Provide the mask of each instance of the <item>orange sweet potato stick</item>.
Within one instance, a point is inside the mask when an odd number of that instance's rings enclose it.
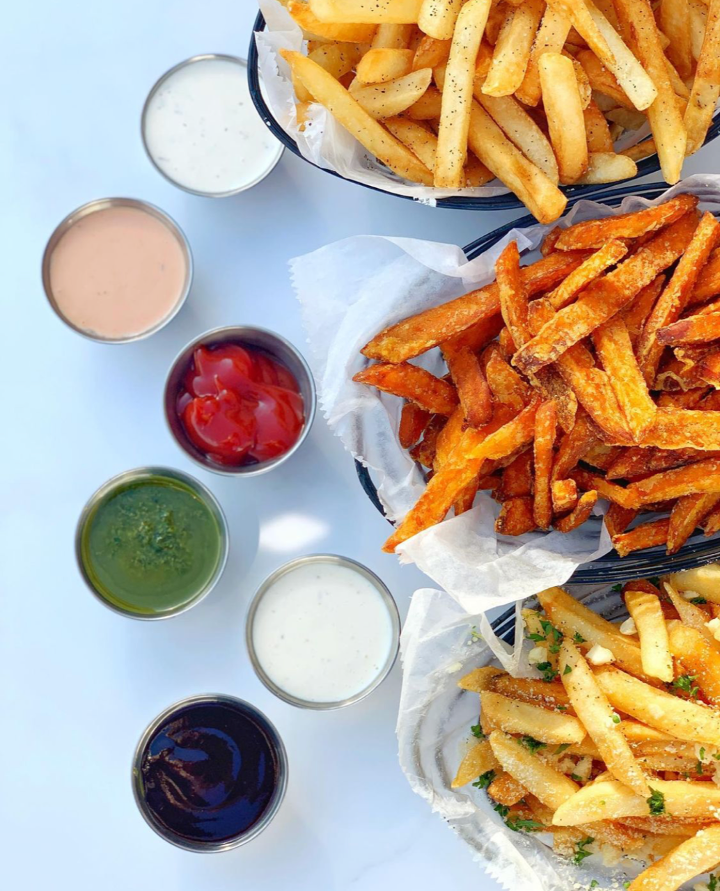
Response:
[[[427,411],[443,415],[450,415],[458,403],[458,397],[454,387],[448,382],[440,379],[420,367],[407,364],[378,364],[370,366],[352,377],[355,382],[373,386],[380,390],[409,400]]]

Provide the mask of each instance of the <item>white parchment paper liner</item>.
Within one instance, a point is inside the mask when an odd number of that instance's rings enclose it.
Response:
[[[264,97],[273,116],[282,128],[295,140],[303,157],[320,167],[335,171],[347,179],[395,194],[409,196],[432,205],[439,198],[461,195],[465,197],[490,197],[508,193],[508,189],[499,183],[459,190],[432,188],[406,182],[378,163],[323,107],[316,104],[312,106],[309,123],[303,131],[298,130],[295,105],[296,101],[287,64],[279,55],[279,49],[302,51],[304,42],[301,30],[278,0],[259,0],[259,5],[266,22],[266,29],[255,36]],[[618,144],[618,150],[623,150],[647,137],[650,133],[649,126],[644,125],[640,130],[624,134]]]
[[[443,592],[424,588],[414,593],[401,638],[403,680],[397,727],[400,764],[410,785],[463,839],[491,876],[509,891],[568,891],[572,889],[588,889],[593,879],[604,889],[623,890],[622,882],[636,874],[642,865],[639,859],[624,858],[618,865],[604,865],[602,849],[579,867],[553,854],[551,834],[514,832],[506,827],[484,792],[469,785],[454,791],[449,786],[470,740],[470,725],[477,723],[479,707],[478,695],[458,689],[457,681],[473,668],[499,662],[515,675],[526,673],[519,662],[524,634],[516,623],[515,649],[495,637],[484,615],[467,615],[459,604]],[[613,619],[626,613],[619,594],[586,585],[573,591],[579,598],[590,596],[595,610]]]
[[[353,456],[369,468],[389,518],[400,520],[425,489],[422,474],[397,440],[400,400],[352,382],[353,375],[369,363],[358,351],[380,330],[426,308],[445,302],[493,280],[495,260],[507,243],[515,238],[522,253],[533,253],[550,227],[537,224],[521,231],[512,230],[498,244],[470,262],[458,246],[407,239],[366,236],[349,238],[290,261],[293,285],[300,302],[309,346],[309,358],[318,386],[319,404],[330,426]],[[474,509],[420,533],[398,548],[403,559],[414,562],[471,615],[526,597],[551,585],[564,583],[581,563],[592,561],[611,548],[602,524],[590,521],[571,534],[533,533],[515,538],[497,536],[493,526],[498,507],[486,492],[479,494]],[[627,197],[617,209],[590,201],[580,201],[559,224],[565,226],[575,221],[633,211],[655,204],[683,191],[698,195],[706,208],[720,208],[720,175],[691,176],[654,201],[639,197]],[[442,369],[437,349],[417,361],[436,373]]]

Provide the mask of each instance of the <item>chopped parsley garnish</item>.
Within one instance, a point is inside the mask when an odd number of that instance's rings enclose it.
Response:
[[[701,761],[705,761],[705,751],[706,751],[704,747],[699,748],[699,757]]]
[[[476,781],[471,784],[475,787],[482,789],[487,789],[494,779],[496,775],[495,771],[491,769],[486,772],[478,777]]]
[[[618,584],[614,584],[611,588],[611,591],[616,592],[618,593],[622,591],[622,586],[620,583],[616,583]]]
[[[591,890],[599,886],[599,882],[595,879],[594,878],[591,882],[590,886],[589,886]]]
[[[698,775],[702,775],[704,771],[703,765],[702,761],[698,760],[696,764],[696,772]]]
[[[507,817],[510,809],[509,807],[501,804],[496,804],[494,809],[503,819]]]
[[[653,816],[657,816],[666,813],[665,802],[665,797],[663,793],[656,789],[652,789],[651,794],[647,800],[647,803],[649,807],[650,814]]]
[[[672,686],[689,695],[692,699],[697,698],[699,690],[699,686],[693,686],[693,682],[695,681],[697,676],[695,675],[685,674],[687,675],[681,675],[672,682]]]
[[[560,644],[563,640],[563,636],[562,632],[545,619],[540,619],[540,624],[544,634],[534,633],[527,634],[527,638],[537,643],[543,642],[547,643],[549,652],[555,654],[559,652]]]
[[[716,875],[713,874],[709,876],[708,883],[708,887],[709,891],[716,891],[718,883],[718,880]]]
[[[520,831],[531,832],[538,831],[544,828],[541,823],[531,819],[506,819],[505,822],[509,829],[516,831]]]
[[[563,675],[566,675],[572,672],[572,668],[568,663],[563,670]]]
[[[586,640],[579,632],[575,632],[573,639],[574,643],[579,644],[585,643],[587,641]]]
[[[689,602],[693,604],[700,605],[708,604],[707,603],[707,599],[701,596],[697,596],[699,597],[692,598]]]
[[[574,773],[571,773],[570,776],[572,780],[579,783],[583,782],[583,778]]]
[[[613,723],[615,724],[619,724],[621,723],[621,719],[617,714],[613,714],[612,719]]]
[[[714,759],[720,761],[720,752],[714,752],[712,756]]]
[[[471,732],[473,736],[479,739],[483,739],[486,738],[486,734],[483,732],[480,723],[475,725],[471,725]]]
[[[553,682],[558,675],[558,673],[549,661],[537,663],[536,667],[543,675],[543,680],[546,682]]]
[[[518,741],[532,752],[536,752],[541,749],[547,747],[547,744],[541,742],[530,736],[522,736]]]
[[[476,642],[481,641],[484,639],[478,630],[476,626],[471,626],[470,633],[471,642]]]
[[[575,853],[572,859],[575,864],[579,865],[588,857],[592,855],[592,851],[587,850],[587,846],[594,842],[594,838],[588,836],[576,843],[575,849]]]
[[[648,581],[656,587],[659,587],[660,583],[660,577],[654,576],[656,577],[651,577]]]
[[[560,744],[555,751],[554,754],[560,754],[570,748],[570,744]]]

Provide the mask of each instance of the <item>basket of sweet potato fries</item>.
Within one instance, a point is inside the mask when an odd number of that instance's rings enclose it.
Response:
[[[320,125],[315,112],[320,106],[365,150],[367,162],[386,172],[386,179],[424,188],[391,191],[410,197],[436,197],[442,206],[490,209],[524,205],[543,223],[560,218],[569,198],[597,191],[599,186],[661,170],[667,184],[679,181],[684,159],[718,133],[713,117],[720,90],[720,2],[692,0],[548,0],[398,0],[280,0],[288,15],[275,30],[287,34],[292,27],[304,38],[290,46],[273,47],[280,72],[294,90],[269,104],[260,92],[254,39],[248,56],[251,91],[259,112],[279,139],[297,154],[336,173],[338,151],[326,156],[308,151],[307,131]],[[349,162],[340,175],[370,185],[358,167]],[[262,33],[265,22],[260,15],[254,31]],[[381,177],[371,187],[383,189]]]
[[[696,570],[614,586],[614,590],[568,591],[556,587],[542,592],[522,612],[522,638],[515,641],[517,660],[511,672],[501,668],[473,628],[467,641],[453,613],[448,618],[435,611],[433,618],[440,644],[423,635],[406,661],[399,729],[402,765],[412,784],[493,867],[492,874],[506,885],[531,869],[538,888],[628,888],[632,891],[674,891],[689,882],[699,891],[716,888],[720,863],[720,566],[713,564]],[[427,687],[412,688],[417,675],[430,676]],[[443,655],[446,662],[428,671],[427,661]]]
[[[522,266],[517,244],[512,240],[497,258],[495,282],[391,325],[369,341],[361,352],[371,361],[353,380],[405,400],[397,434],[400,443],[426,471],[427,488],[384,545],[388,552],[426,528],[471,509],[478,491],[488,491],[500,505],[495,531],[507,537],[550,528],[568,533],[588,521],[599,502],[608,504],[604,522],[619,557],[660,545],[671,555],[677,554],[698,527],[709,537],[720,531],[720,222],[709,212],[701,213],[695,196],[682,194],[637,212],[556,227],[544,239],[541,258]],[[448,373],[436,376],[412,361],[431,350],[439,350]]]

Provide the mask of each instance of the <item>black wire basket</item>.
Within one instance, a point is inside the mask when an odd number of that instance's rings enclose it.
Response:
[[[261,117],[275,137],[290,151],[310,164],[302,155],[295,140],[285,132],[271,112],[262,94],[258,66],[258,56],[255,38],[255,33],[265,30],[265,18],[259,13],[254,24],[248,54],[247,66],[249,89],[254,105]],[[524,207],[523,203],[511,192],[495,196],[460,196],[437,199],[436,206],[445,208],[471,210],[510,210]],[[608,184],[562,186],[562,191],[568,198],[568,210],[580,198],[594,198],[600,193],[607,192]],[[657,154],[637,162],[637,175],[623,182],[636,184],[640,178],[656,173],[661,169]],[[720,115],[716,115],[706,137],[705,144],[713,140],[720,131]],[[364,183],[355,183],[366,188],[386,194],[395,194]],[[341,179],[347,179],[336,172],[325,168],[319,168],[331,175]],[[412,196],[400,195],[396,197],[413,200]],[[633,186],[628,195],[637,189]]]
[[[632,553],[622,558],[613,550],[597,560],[579,567],[570,580],[574,584],[585,584],[612,583],[639,578],[652,577],[696,567],[720,559],[720,535],[708,537],[696,532],[676,555],[667,555],[662,547],[655,547]],[[502,226],[466,246],[464,252],[468,260],[472,260],[496,244],[512,229],[521,229],[538,224],[533,215],[527,215]],[[609,206],[617,206],[628,195],[639,195],[652,200],[663,194],[667,188],[664,184],[644,183],[615,189],[599,195],[593,195],[592,199]],[[367,468],[356,461],[356,471],[361,485],[370,500],[379,512],[385,515],[375,484]],[[510,610],[496,621],[503,623],[503,629],[506,633],[514,620]],[[603,519],[599,517],[592,517],[587,521],[600,525]]]

